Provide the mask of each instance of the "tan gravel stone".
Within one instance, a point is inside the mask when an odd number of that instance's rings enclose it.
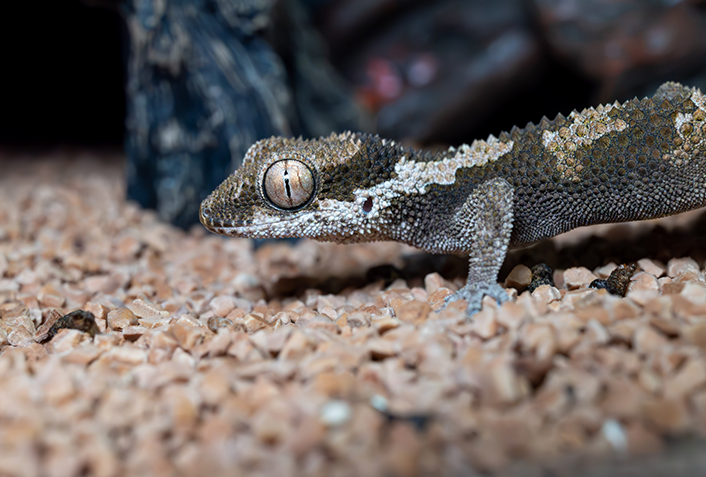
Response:
[[[236,299],[234,297],[226,295],[222,295],[216,297],[212,299],[209,305],[215,314],[220,317],[227,317],[228,315],[237,305]]]
[[[432,273],[425,276],[424,281],[426,293],[430,295],[437,291],[439,288],[446,287],[445,280],[437,273]]]
[[[690,397],[689,402],[697,417],[695,421],[694,426],[700,434],[706,430],[706,389],[701,389],[694,392]]]
[[[497,313],[496,320],[498,324],[509,330],[515,330],[520,327],[523,323],[531,318],[531,313],[522,303],[514,302],[507,302],[501,306],[500,313]]]
[[[648,302],[643,307],[644,311],[657,318],[667,321],[671,321],[674,319],[673,304],[673,300],[671,296],[658,296]]]
[[[611,262],[597,269],[596,268],[596,273],[597,277],[604,279],[608,278],[618,265],[615,262]]]
[[[310,343],[308,338],[301,331],[295,330],[289,336],[281,350],[280,357],[285,360],[297,360],[304,357],[310,349]]]
[[[138,339],[147,332],[148,328],[141,326],[128,326],[122,330],[123,336],[128,340],[133,342]]]
[[[117,308],[119,309],[112,310],[108,313],[107,318],[108,327],[112,330],[116,331],[120,331],[129,326],[136,325],[138,324],[138,318],[132,311],[126,308]]]
[[[178,341],[170,331],[165,330],[161,330],[150,334],[150,348],[166,350],[170,352],[174,350],[178,345]]]
[[[35,327],[30,311],[26,306],[21,305],[19,306],[11,304],[9,309],[2,313],[2,321],[0,321],[0,327],[5,333],[10,344],[17,346],[26,346],[34,341]]]
[[[677,399],[686,397],[696,389],[706,384],[706,362],[701,358],[690,358],[679,369],[676,374],[666,377],[664,384],[664,396],[668,399]]]
[[[48,338],[49,332],[54,324],[63,316],[55,309],[50,309],[46,319],[42,324],[36,331],[34,335],[34,339],[38,342],[42,342]]]
[[[420,321],[426,319],[431,309],[430,303],[423,302],[418,300],[411,300],[394,309],[396,317],[405,322],[415,323]]]
[[[686,282],[680,293],[680,294],[685,297],[695,305],[700,306],[706,305],[706,284],[699,282]]]
[[[381,360],[395,356],[400,350],[396,343],[392,341],[379,338],[380,339],[372,339],[367,341],[367,348],[373,359]]]
[[[209,370],[204,374],[199,386],[199,392],[204,403],[211,406],[215,406],[224,401],[231,391],[231,387],[229,377],[227,371],[223,366]]]
[[[604,345],[608,343],[610,336],[608,332],[601,322],[595,319],[591,319],[586,323],[585,334],[583,340],[583,342],[592,346],[599,345]]]
[[[647,325],[639,325],[634,333],[632,343],[635,350],[640,353],[650,353],[663,348],[668,345],[668,340],[664,335],[660,333],[651,326]]]
[[[372,321],[373,327],[377,330],[379,334],[383,335],[388,331],[392,330],[400,326],[402,322],[398,319],[389,317],[384,317],[384,318],[377,320]]]
[[[7,258],[5,253],[4,252],[0,252],[0,277],[1,277],[7,272],[8,268],[9,267]]]
[[[140,299],[136,299],[126,307],[131,310],[138,318],[146,319],[155,318],[160,318],[165,319],[169,317],[170,313],[162,309],[158,306]]]
[[[598,363],[602,365],[604,370],[612,373],[633,376],[638,373],[643,369],[643,364],[638,355],[630,350],[620,347],[614,347],[607,346],[603,347],[597,347],[592,351],[591,356]]]
[[[370,313],[362,310],[357,310],[359,311],[354,311],[346,315],[346,324],[353,328],[363,327],[367,327],[371,325],[372,321],[372,317]]]
[[[631,456],[636,456],[660,453],[663,449],[663,441],[653,430],[649,429],[640,422],[634,422],[627,425],[625,429],[628,443],[628,454]]]
[[[613,321],[617,321],[625,319],[632,319],[637,317],[641,313],[641,308],[634,302],[630,298],[620,299],[612,301],[610,309]]]
[[[84,342],[89,341],[91,336],[78,330],[72,329],[61,329],[50,342],[50,347],[54,353],[63,353],[72,350]]]
[[[659,292],[660,288],[659,284],[656,277],[649,273],[645,272],[637,272],[631,279],[630,283],[628,287],[628,291],[635,290],[651,290]]]
[[[558,289],[549,285],[541,285],[532,292],[532,296],[535,301],[541,303],[549,303],[561,299],[561,294]]]
[[[283,349],[288,339],[293,332],[295,332],[295,326],[289,325],[277,329],[273,331],[259,331],[250,336],[250,340],[257,344],[263,350],[269,353],[273,356],[277,356]]]
[[[329,317],[325,315],[318,313],[314,313],[310,319],[304,320],[299,319],[298,324],[299,324],[308,328],[313,329],[325,330],[332,334],[336,334],[339,332],[339,328],[335,321],[334,321]]]
[[[646,258],[644,258],[637,261],[638,266],[644,271],[652,275],[658,279],[666,273],[666,267],[660,262]]]
[[[706,349],[706,320],[700,320],[692,325],[686,326],[681,329],[683,335],[687,342]]]
[[[684,401],[677,399],[653,398],[643,404],[642,409],[648,421],[661,432],[671,435],[679,435],[686,431],[690,425],[690,419],[688,410]]]
[[[661,392],[663,388],[663,381],[661,377],[651,369],[642,369],[638,375],[638,383],[648,392],[653,394],[657,394]]]
[[[52,358],[41,370],[37,378],[38,382],[41,387],[43,397],[50,405],[55,406],[61,405],[74,396],[76,391],[72,378],[67,369],[61,366],[59,360]]]
[[[356,389],[356,379],[354,375],[347,371],[342,372],[328,371],[317,374],[314,380],[313,385],[317,392],[330,398],[347,398],[351,396]]]
[[[453,294],[454,292],[448,288],[442,287],[433,292],[429,294],[428,302],[432,309],[437,310],[445,304],[445,298]]]
[[[632,380],[621,377],[619,378],[610,378],[603,382],[604,391],[600,405],[601,409],[608,415],[614,418],[625,421],[639,418],[641,408],[649,397],[642,387]]]
[[[562,298],[562,305],[567,305],[563,308],[567,308],[573,310],[579,310],[583,308],[602,306],[606,303],[606,298],[608,295],[606,290],[600,290],[589,288],[582,289],[567,291]]]
[[[271,412],[263,410],[254,414],[250,420],[252,428],[253,436],[262,443],[269,445],[275,445],[284,441],[288,434],[290,425],[280,416],[271,414]]]
[[[47,284],[42,287],[37,296],[37,298],[42,306],[46,307],[59,308],[63,307],[66,301],[66,299],[55,287],[50,284]]]
[[[676,258],[670,259],[667,265],[667,275],[672,278],[675,278],[679,275],[687,271],[698,273],[700,269],[698,263],[693,259],[689,257],[682,258]]]
[[[67,354],[62,358],[64,362],[72,363],[86,366],[100,356],[103,351],[93,344],[84,344],[81,346],[76,346]]]
[[[471,332],[483,339],[488,339],[496,335],[499,330],[499,325],[496,320],[496,313],[494,309],[485,306],[482,310],[473,317],[470,328]]]
[[[497,358],[488,363],[481,377],[481,393],[484,401],[493,404],[497,404],[506,405],[515,403],[526,397],[529,392],[530,387],[525,377],[518,375],[516,371],[510,362],[503,358]]]
[[[334,295],[321,295],[317,297],[316,307],[317,311],[322,312],[322,308],[329,308],[335,311],[335,310],[344,306],[345,304],[345,298]]]
[[[573,267],[564,271],[563,276],[564,282],[567,288],[570,290],[581,288],[585,288],[594,280],[598,278],[598,277],[585,267]]]
[[[300,457],[305,456],[325,441],[326,435],[326,429],[323,423],[318,419],[304,415],[301,421],[287,437],[286,448],[290,449],[296,457]]]
[[[142,327],[146,329],[152,329],[157,328],[168,325],[170,322],[170,317],[165,317],[156,316],[148,318],[138,318],[138,324]]]
[[[103,356],[107,359],[133,365],[141,363],[146,361],[147,355],[145,350],[126,344],[119,347],[114,347],[107,351]]]
[[[192,350],[203,341],[208,332],[203,326],[195,326],[188,320],[183,320],[180,318],[173,326],[172,331],[173,335],[176,339],[180,346],[186,350]]]
[[[681,324],[677,320],[673,319],[668,319],[657,317],[653,317],[648,321],[653,327],[666,336],[670,338],[678,337],[681,333]]]
[[[120,286],[118,282],[113,277],[106,275],[93,275],[85,278],[84,283],[87,291],[91,293],[96,293],[101,292],[110,294],[115,292]]]
[[[603,307],[605,306],[595,305],[578,307],[574,310],[576,317],[587,323],[592,320],[600,323],[604,325],[609,325],[612,321],[610,310]]]
[[[659,292],[655,290],[651,289],[630,290],[630,288],[625,296],[630,299],[639,306],[643,306],[645,305],[655,298],[659,296]],[[662,288],[661,284],[659,288]]]
[[[506,278],[503,286],[507,288],[511,287],[516,289],[520,291],[524,290],[531,283],[532,277],[532,273],[530,268],[525,265],[522,264],[515,266]]]
[[[86,302],[84,309],[94,315],[96,323],[98,327],[99,331],[104,333],[108,328],[107,320],[107,316],[110,311],[108,307],[100,303]]]
[[[269,323],[265,320],[264,316],[260,313],[253,312],[246,315],[242,320],[243,324],[248,332],[253,333],[257,331],[262,329],[269,328]]]
[[[584,326],[583,321],[578,319],[575,315],[568,313],[559,313],[551,315],[551,321],[556,334],[556,345],[559,352],[568,353],[570,349],[578,343],[582,335],[582,330]]]
[[[200,400],[198,394],[190,389],[174,385],[170,385],[161,393],[161,397],[168,410],[172,422],[174,423],[176,430],[192,428],[199,416],[199,408]]]

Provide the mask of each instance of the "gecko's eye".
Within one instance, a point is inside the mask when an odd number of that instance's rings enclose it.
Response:
[[[290,210],[299,208],[307,204],[314,193],[315,187],[315,181],[311,170],[303,163],[299,161],[289,159],[276,162],[270,166],[264,174],[263,187],[267,200],[274,206],[281,209]]]

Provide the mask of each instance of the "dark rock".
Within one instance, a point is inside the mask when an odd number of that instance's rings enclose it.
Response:
[[[590,283],[589,288],[601,289],[605,289],[612,294],[624,297],[627,292],[632,277],[637,269],[637,265],[633,263],[634,264],[622,264],[613,270],[607,280],[599,279],[594,280]]]
[[[87,333],[92,337],[100,332],[95,320],[93,313],[79,309],[58,318],[50,327],[46,334],[37,337],[39,342],[45,342],[49,341],[62,329],[75,329]]]
[[[319,135],[338,130],[364,128],[359,111],[347,97],[331,69],[327,68],[316,35],[307,32],[305,13],[291,0],[282,1],[288,21],[279,32],[288,31],[291,42],[282,42],[289,52],[289,70],[266,39],[271,23],[273,0],[192,1],[174,0],[166,3],[153,0],[133,0],[123,5],[131,39],[127,91],[126,150],[129,160],[127,169],[128,197],[147,207],[156,209],[162,218],[182,227],[198,222],[198,208],[201,200],[238,166],[250,145],[259,139],[273,135]]]
[[[553,271],[551,267],[544,263],[540,263],[532,267],[532,279],[530,284],[526,289],[531,293],[540,286],[545,285],[555,286],[553,278]]]

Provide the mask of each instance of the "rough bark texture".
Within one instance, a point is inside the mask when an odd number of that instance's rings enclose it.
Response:
[[[248,147],[256,140],[273,135],[319,135],[335,130],[366,128],[360,112],[348,98],[325,61],[323,49],[315,34],[308,30],[306,14],[294,0],[285,0],[276,5],[273,0],[152,0],[134,1],[123,4],[131,42],[127,90],[126,151],[128,156],[127,185],[128,197],[147,207],[156,209],[162,218],[183,227],[196,223],[199,203],[226,176],[236,168]],[[271,23],[272,11],[281,11],[282,25]],[[272,48],[275,43],[281,46],[281,54]]]

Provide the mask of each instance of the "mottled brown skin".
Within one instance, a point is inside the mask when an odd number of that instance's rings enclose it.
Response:
[[[304,237],[345,243],[380,240],[398,240],[434,253],[453,253],[470,255],[469,284],[454,297],[469,300],[469,315],[478,310],[483,293],[505,302],[506,297],[497,284],[497,274],[508,247],[529,244],[584,225],[652,219],[706,206],[706,108],[702,92],[673,83],[664,83],[652,98],[605,106],[547,120],[482,141],[434,155],[408,149],[375,136],[349,133],[313,140],[276,138],[260,141],[250,148],[242,166],[202,203],[201,220],[210,231],[238,237]],[[269,166],[285,159],[300,164],[299,170],[310,170],[314,183],[298,206],[284,211],[269,202],[262,185]]]

